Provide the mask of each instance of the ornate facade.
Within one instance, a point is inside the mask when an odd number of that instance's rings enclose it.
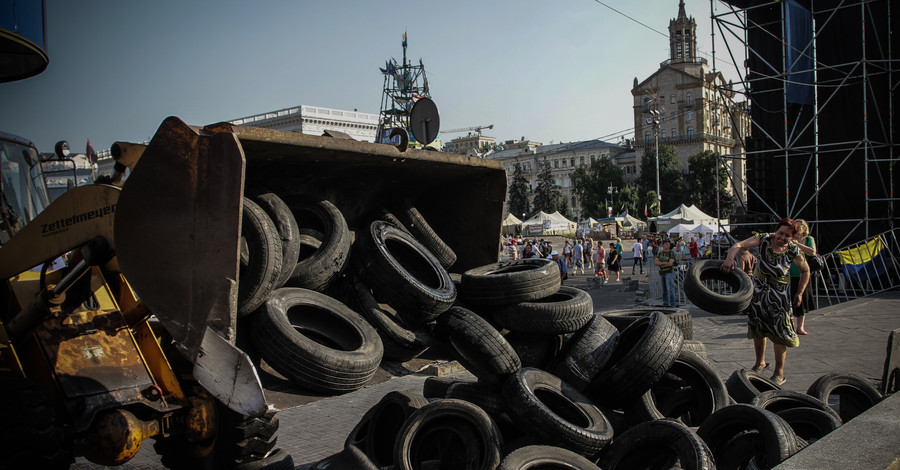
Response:
[[[649,77],[640,82],[635,78],[632,90],[635,133],[636,164],[639,169],[644,153],[654,152],[656,143],[674,146],[684,171],[688,172],[688,158],[708,149],[726,158],[733,183],[734,196],[746,201],[745,176],[746,172],[744,139],[750,132],[749,110],[746,101],[736,102],[732,86],[719,72],[713,72],[706,60],[697,56],[696,37],[696,23],[693,17],[687,17],[683,0],[679,4],[678,17],[670,21],[669,29],[670,45],[670,58],[660,64],[660,68]]]

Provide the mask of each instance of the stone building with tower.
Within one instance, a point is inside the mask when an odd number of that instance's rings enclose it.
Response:
[[[713,71],[705,59],[698,56],[695,19],[686,15],[684,1],[680,0],[677,18],[671,20],[669,26],[670,55],[653,74],[641,81],[635,78],[632,90],[635,137],[636,167],[640,168],[643,155],[654,152],[657,144],[674,146],[684,172],[688,172],[688,161],[691,156],[709,149],[723,157],[728,168],[735,197],[746,201],[745,173],[745,140],[750,132],[749,108],[745,100],[738,101],[731,83],[726,81],[721,73]]]

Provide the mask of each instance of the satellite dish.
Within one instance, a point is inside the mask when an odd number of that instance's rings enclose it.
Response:
[[[410,114],[410,121],[409,123],[410,131],[415,139],[424,146],[434,141],[438,134],[440,125],[440,117],[435,103],[429,98],[421,98],[414,104]]]

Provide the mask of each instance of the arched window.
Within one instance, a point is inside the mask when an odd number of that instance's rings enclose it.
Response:
[[[694,117],[694,112],[691,110],[690,110],[686,112],[685,122],[689,122],[693,121]]]
[[[692,92],[688,92],[685,96],[685,106],[691,107],[694,106],[694,98]]]
[[[687,130],[687,139],[692,139],[693,137],[693,127],[688,127]]]

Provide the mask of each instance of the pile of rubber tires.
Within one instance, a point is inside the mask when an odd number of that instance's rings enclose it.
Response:
[[[472,381],[428,377],[422,391],[391,392],[365,414],[346,439],[343,451],[314,463],[311,468],[411,469],[430,468],[481,469],[572,468],[578,469],[685,468],[770,468],[879,401],[882,397],[866,380],[850,375],[830,374],[817,380],[806,394],[785,390],[753,371],[739,369],[724,384],[702,354],[685,349],[682,329],[669,317],[682,315],[678,309],[661,312],[619,310],[595,314],[586,308],[579,313],[580,295],[576,289],[560,288],[548,297],[538,277],[540,262],[519,260],[470,270],[460,280],[460,297],[467,306],[455,305],[438,318],[435,335],[477,379]],[[488,289],[489,282],[478,277],[500,273],[512,278],[513,289]],[[492,305],[501,295],[519,302]],[[615,328],[604,316],[616,317],[622,329]],[[522,300],[521,296],[544,297],[540,300]],[[536,324],[550,331],[535,332]]]
[[[453,305],[456,299],[456,287],[446,269],[455,262],[456,255],[435,233],[416,209],[405,201],[363,217],[353,232],[340,210],[331,201],[306,196],[282,198],[271,192],[258,192],[244,199],[238,290],[239,344],[252,355],[257,355],[276,371],[300,387],[325,394],[339,394],[359,389],[372,378],[383,358],[401,362],[417,357],[431,346],[436,319]]]

